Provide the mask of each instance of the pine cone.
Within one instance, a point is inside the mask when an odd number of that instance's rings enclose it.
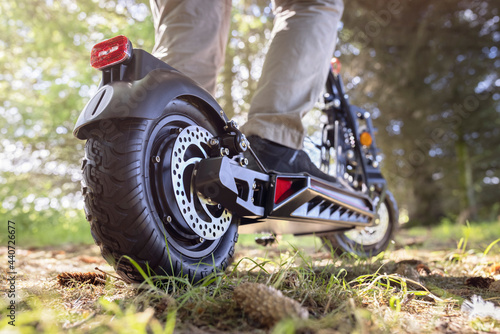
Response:
[[[62,286],[72,287],[80,283],[81,284],[104,285],[106,280],[106,275],[104,274],[91,272],[85,273],[75,273],[63,272],[57,276],[58,283]]]
[[[481,289],[488,289],[493,282],[496,281],[492,278],[488,277],[470,277],[465,281],[465,285],[475,287]]]
[[[233,297],[236,302],[251,319],[266,327],[270,327],[282,319],[288,317],[304,319],[308,319],[308,311],[304,308],[296,301],[283,295],[280,291],[262,284],[252,283],[244,283],[235,288]]]
[[[407,281],[407,285],[409,289],[416,290],[422,290],[422,283],[420,280],[420,275],[418,271],[412,266],[401,262],[398,265],[395,272],[398,275],[404,278],[410,279],[410,280],[418,283],[419,284],[412,283],[414,282]]]

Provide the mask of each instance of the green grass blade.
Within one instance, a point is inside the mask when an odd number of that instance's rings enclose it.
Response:
[[[153,281],[150,276],[147,275],[141,267],[135,260],[130,257],[126,255],[123,256],[123,257],[130,261],[131,264],[136,268],[147,283],[149,285],[153,288],[155,288],[155,285]]]
[[[500,242],[500,238],[498,239],[497,239],[491,243],[489,245],[485,250],[483,254],[485,256],[487,255],[494,245]]]

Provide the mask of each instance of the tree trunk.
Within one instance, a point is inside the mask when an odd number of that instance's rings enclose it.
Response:
[[[463,224],[466,220],[470,219],[474,220],[477,219],[476,202],[472,172],[472,165],[468,147],[462,135],[460,135],[458,140],[455,145],[457,154],[459,177],[459,182],[461,211],[458,219],[458,223]]]

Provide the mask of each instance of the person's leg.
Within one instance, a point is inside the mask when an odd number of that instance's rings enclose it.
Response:
[[[305,133],[301,120],[302,116],[312,108],[325,84],[330,60],[333,55],[337,37],[337,27],[343,11],[343,0],[274,0],[274,6],[275,20],[272,34],[273,38],[264,64],[262,73],[257,90],[252,100],[248,122],[242,126],[242,130],[247,136],[255,135],[279,144],[296,149],[301,149]]]
[[[217,73],[223,63],[230,23],[231,0],[150,0],[155,30],[155,46],[152,53],[157,57],[196,81],[211,93],[215,92]]]

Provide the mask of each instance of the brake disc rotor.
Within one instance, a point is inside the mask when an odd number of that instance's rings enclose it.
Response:
[[[197,163],[203,159],[208,158],[207,151],[209,147],[208,142],[214,136],[204,128],[197,126],[190,126],[183,129],[179,134],[174,144],[171,160],[171,178],[177,204],[182,216],[194,233],[204,239],[213,240],[220,238],[225,232],[231,221],[232,217],[232,213],[218,204],[205,197],[194,189],[194,173]]]

